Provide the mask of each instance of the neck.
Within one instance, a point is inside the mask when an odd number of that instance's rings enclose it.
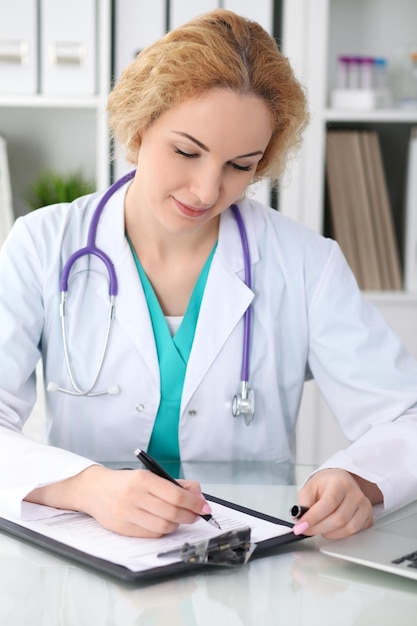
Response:
[[[144,204],[137,201],[131,185],[126,194],[125,207],[125,226],[126,232],[138,256],[142,261],[142,256],[151,257],[155,260],[168,260],[172,258],[185,258],[196,255],[206,257],[213,247],[218,237],[220,216],[216,216],[200,227],[190,231],[172,232],[157,220],[151,210],[145,208]]]
[[[133,202],[134,195],[126,198],[125,211],[125,226],[128,237],[153,288],[165,315],[179,316],[184,315],[193,290],[199,275],[218,237],[219,217],[215,217],[199,228],[191,232],[187,231],[173,232],[166,228],[156,219],[151,211],[143,210],[143,205]]]

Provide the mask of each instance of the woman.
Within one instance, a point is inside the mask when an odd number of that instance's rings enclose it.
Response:
[[[220,9],[192,21],[143,51],[124,73],[109,99],[110,124],[116,139],[123,143],[136,170],[110,197],[98,220],[96,243],[114,263],[119,288],[108,349],[90,397],[85,393],[97,364],[106,330],[109,285],[106,267],[95,254],[79,258],[68,273],[68,298],[66,302],[68,353],[65,359],[59,312],[59,284],[63,267],[73,253],[86,245],[89,228],[102,194],[84,197],[70,205],[51,206],[19,220],[2,251],[0,274],[2,341],[0,353],[1,393],[2,490],[18,513],[22,499],[52,506],[84,511],[115,532],[138,536],[160,536],[211,511],[197,483],[186,482],[184,491],[147,471],[113,471],[96,462],[131,460],[135,447],[147,450],[159,459],[211,461],[240,459],[282,461],[293,460],[295,422],[305,380],[312,374],[348,437],[356,442],[329,460],[301,489],[298,500],[310,509],[295,526],[295,532],[338,538],[371,526],[375,504],[391,509],[416,497],[417,365],[375,311],[363,299],[337,245],[244,196],[249,185],[260,178],[278,179],[290,152],[298,146],[307,117],[304,93],[272,38],[257,24]],[[256,415],[251,426],[232,416],[232,399],[239,387],[245,312],[253,302],[250,342],[250,384],[256,396]],[[25,439],[20,431],[35,398],[35,365],[41,355],[50,392],[47,396],[48,447]],[[232,206],[236,203],[247,234],[252,276],[251,288],[246,284],[239,221]]]

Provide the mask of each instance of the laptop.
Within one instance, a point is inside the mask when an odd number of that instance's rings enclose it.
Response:
[[[374,526],[347,538],[343,539],[325,542],[320,548],[321,552],[327,555],[409,578],[417,580],[417,501],[390,514],[383,516],[375,522]]]

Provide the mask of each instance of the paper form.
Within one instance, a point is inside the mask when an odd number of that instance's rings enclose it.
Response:
[[[221,526],[221,531],[202,519],[190,525],[182,525],[172,534],[159,538],[133,538],[120,535],[104,528],[93,518],[83,513],[55,510],[55,515],[48,517],[44,514],[42,519],[36,519],[35,508],[31,516],[28,509],[26,517],[33,518],[22,520],[1,512],[2,517],[23,527],[82,551],[86,554],[123,566],[134,572],[142,571],[180,561],[180,556],[158,557],[158,553],[181,547],[186,542],[193,543],[220,535],[230,530],[245,526],[251,526],[251,541],[255,543],[291,532],[290,527],[273,523],[214,502],[210,502],[214,516]]]

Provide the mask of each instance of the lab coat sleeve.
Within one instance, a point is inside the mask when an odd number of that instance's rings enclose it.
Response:
[[[310,305],[309,312],[311,331],[309,365],[320,390],[331,411],[352,444],[331,457],[320,469],[335,467],[343,468],[377,484],[384,496],[384,511],[392,510],[417,498],[417,364],[379,313],[362,295],[350,270],[339,249],[335,243]]]
[[[20,514],[22,499],[34,488],[75,475],[94,463],[92,461],[63,450],[44,445],[34,441],[22,434],[22,428],[31,411],[36,398],[36,381],[35,368],[40,356],[40,345],[44,321],[43,298],[43,281],[49,278],[42,255],[25,224],[24,219],[18,219],[0,253],[0,450],[0,507],[16,515]]]

